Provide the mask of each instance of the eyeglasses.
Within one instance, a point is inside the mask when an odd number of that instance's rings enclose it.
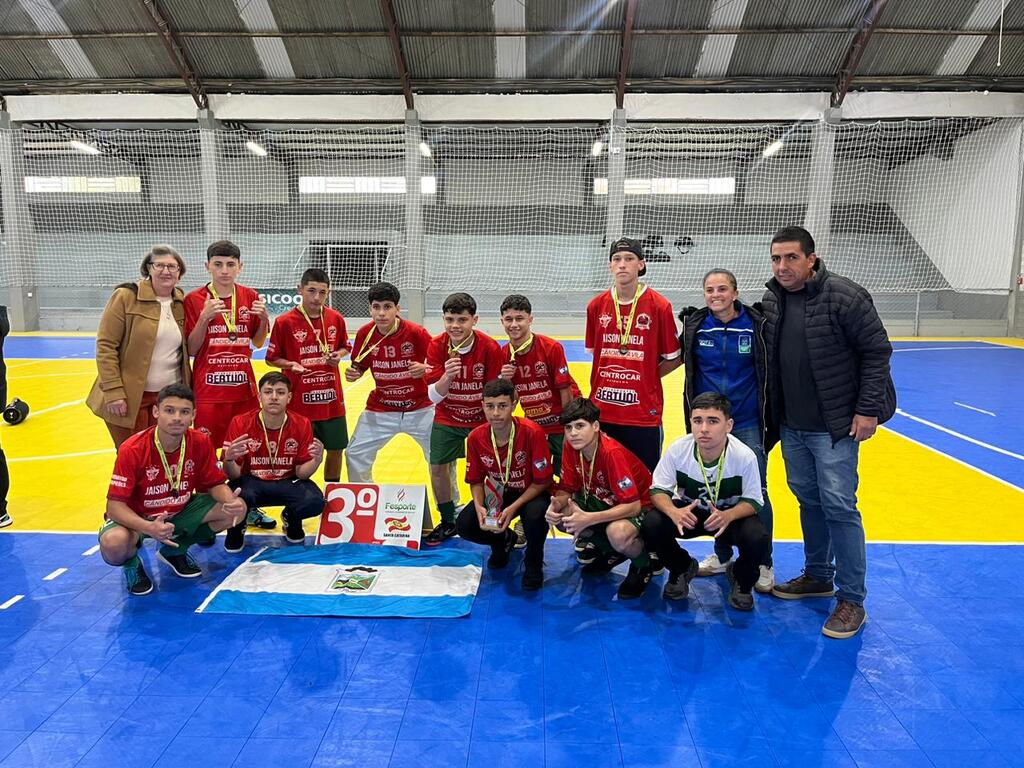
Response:
[[[150,269],[164,271],[174,274],[180,272],[180,266],[175,263],[168,263],[150,262]]]

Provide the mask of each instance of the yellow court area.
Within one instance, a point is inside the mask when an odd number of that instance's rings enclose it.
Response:
[[[115,455],[104,424],[87,409],[83,402],[96,372],[93,360],[42,360],[12,359],[8,361],[9,393],[28,401],[33,413],[19,426],[0,425],[0,442],[7,454],[12,480],[9,504],[15,523],[6,531],[95,531],[101,522],[106,489]],[[1024,492],[924,446],[883,428],[861,448],[859,501],[870,541],[1024,541]],[[406,436],[399,436],[380,453],[375,469],[376,482],[409,482],[418,477],[427,485],[427,468],[418,446]],[[769,461],[769,490],[775,510],[775,539],[800,539],[797,505],[787,487],[781,452],[776,448]],[[682,370],[678,370],[666,378],[666,443],[683,435],[681,403]],[[369,375],[344,389],[350,430],[354,429],[372,383]],[[571,363],[574,378],[586,388],[590,370],[587,363]],[[268,368],[261,362],[256,362],[257,377]],[[970,510],[985,510],[983,517]]]

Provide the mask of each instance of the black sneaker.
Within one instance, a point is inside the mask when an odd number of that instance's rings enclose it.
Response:
[[[616,552],[606,555],[599,553],[593,559],[581,568],[581,572],[587,575],[608,573],[627,559],[624,555]]]
[[[284,532],[286,541],[291,544],[304,544],[306,535],[301,520],[294,522],[282,511],[282,521],[284,528]]]
[[[127,588],[130,594],[138,596],[147,595],[153,591],[153,584],[145,570],[140,558],[136,558],[137,565],[124,565],[123,568]]]
[[[675,575],[670,575],[663,589],[663,599],[680,600],[687,598],[689,593],[689,584],[698,575],[699,565],[695,559],[691,557],[689,565],[685,571]]]
[[[542,563],[526,563],[525,565],[521,583],[523,591],[535,591],[542,588],[544,580]]]
[[[492,548],[492,552],[487,562],[488,569],[500,569],[505,567],[509,561],[510,554],[516,543],[516,533],[512,530],[506,529],[502,545],[496,548]]]
[[[177,555],[170,555],[166,554],[162,551],[158,551],[157,557],[166,564],[181,578],[196,578],[203,575],[195,560],[190,556],[186,550],[183,554]]]
[[[454,522],[445,522],[441,521],[426,537],[424,543],[429,546],[435,546],[439,545],[448,539],[456,536],[456,527]]]
[[[665,569],[656,552],[649,552],[650,564],[652,571],[652,575],[655,576],[661,575],[665,570]]]
[[[806,574],[801,575],[783,583],[776,583],[770,592],[775,596],[784,599],[801,599],[809,597],[832,597],[834,593],[834,583],[820,580]]]
[[[593,563],[600,558],[601,553],[598,547],[592,541],[576,539],[573,546],[576,557],[578,563],[585,566]]]
[[[225,536],[224,548],[226,552],[233,553],[241,552],[244,547],[245,529],[245,525],[239,525],[228,529]]]
[[[733,564],[731,561],[727,566],[726,571],[726,575],[731,587],[730,593],[728,597],[728,602],[730,606],[737,610],[746,611],[752,611],[754,606],[754,600],[750,589],[743,590],[738,583],[733,572]]]
[[[618,588],[618,596],[620,600],[634,599],[641,597],[652,577],[650,565],[641,569],[631,562],[627,575]]]

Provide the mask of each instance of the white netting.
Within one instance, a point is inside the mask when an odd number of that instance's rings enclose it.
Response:
[[[474,291],[486,309],[508,292],[527,292],[549,311],[578,315],[584,297],[607,284],[607,238],[624,234],[644,238],[650,257],[648,282],[680,300],[697,299],[700,277],[714,266],[735,271],[744,291],[758,292],[769,273],[768,251],[771,232],[786,224],[804,224],[816,237],[825,263],[878,294],[928,291],[1007,292],[1017,235],[1021,160],[1021,120],[935,119],[863,123],[736,124],[610,125],[422,126],[326,127],[314,130],[120,130],[73,132],[56,128],[5,131],[0,146],[10,161],[4,175],[4,234],[0,285],[39,285],[66,302],[101,305],[111,286],[134,277],[143,254],[153,243],[171,243],[190,265],[182,287],[200,285],[208,242],[227,236],[243,249],[245,283],[264,289],[291,289],[306,266],[326,267],[337,285],[336,302],[361,304],[360,289],[382,277],[433,298],[458,289]],[[246,141],[268,154],[253,154]]]

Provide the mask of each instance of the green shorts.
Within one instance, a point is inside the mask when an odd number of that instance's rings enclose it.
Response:
[[[174,540],[200,540],[210,538],[214,535],[203,520],[217,502],[210,494],[195,494],[183,509],[174,516],[168,519],[174,526]],[[120,527],[119,523],[107,519],[98,531],[98,540],[109,530],[115,527]],[[139,533],[140,543],[149,536]]]
[[[607,527],[612,523],[608,522],[595,525],[588,527],[579,535],[579,542],[589,542],[595,545],[602,554],[608,555],[617,551],[611,544],[607,535]],[[637,516],[629,517],[623,519],[632,524],[639,531],[641,527],[645,511],[642,510]]]
[[[548,446],[552,456],[552,466],[554,475],[561,478],[561,460],[563,451],[564,439],[564,433],[558,433],[556,434],[547,434],[547,440]]]
[[[330,451],[343,450],[348,446],[349,438],[346,418],[343,416],[330,419],[312,422],[313,436],[323,444],[325,449]]]
[[[444,465],[466,457],[465,441],[473,428],[456,427],[435,423],[431,427],[430,444],[430,465]]]

